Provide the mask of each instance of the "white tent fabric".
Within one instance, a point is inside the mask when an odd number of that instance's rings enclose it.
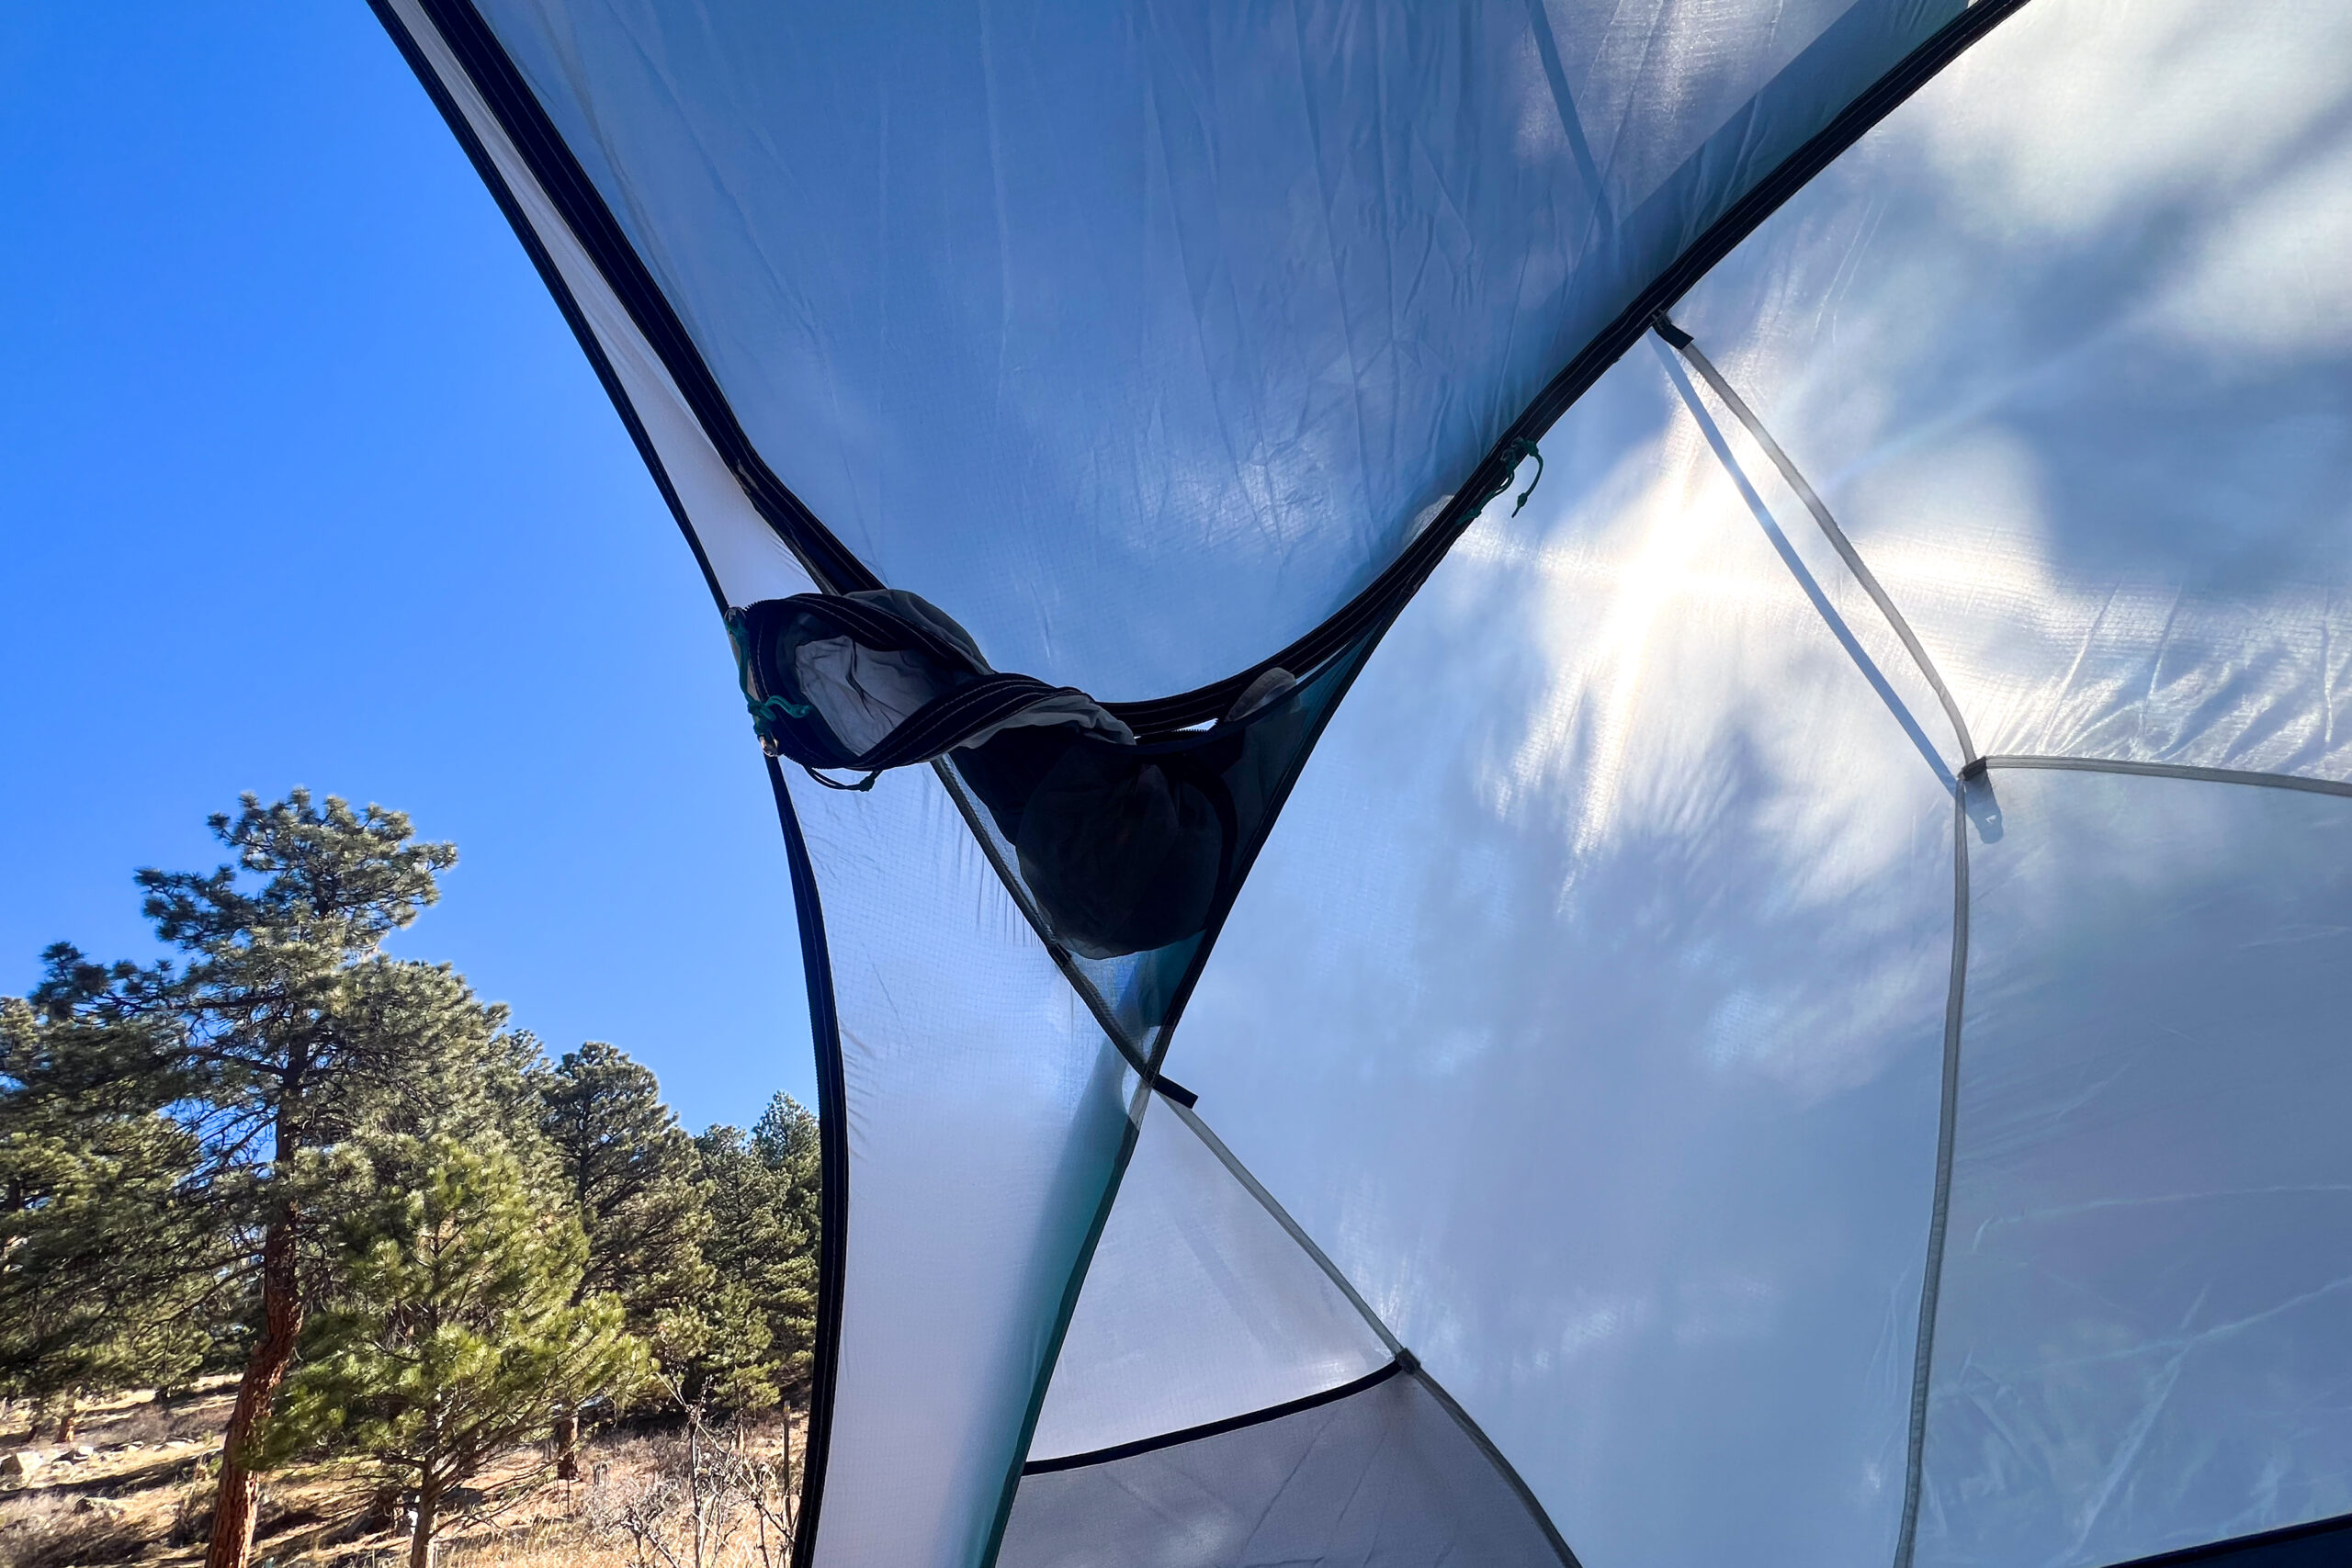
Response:
[[[1019,671],[1112,704],[1093,739],[939,731],[935,766],[785,783],[797,700],[736,653],[777,784],[819,1052],[827,1182],[818,1369],[797,1568],[1528,1564],[2110,1568],[2141,1558],[2286,1568],[2352,1552],[2344,903],[2352,858],[2352,12],[2317,0],[1485,0],[1470,6],[894,6],[840,15],[750,0],[376,0],[566,308],[728,610],[879,586],[919,592],[993,661],[938,713]],[[1073,865],[1119,897],[1072,918]]]
[[[2331,4],[2035,1],[1798,195],[1677,309],[1793,454],[1886,582],[1962,705],[1984,752],[2069,754],[2346,777],[2352,563],[2352,11]]]
[[[1951,941],[1951,795],[1794,579],[1650,350],[1623,360],[1548,437],[1546,487],[1516,520],[1489,513],[1405,615],[1342,707],[1219,942],[1171,1056],[1242,1160],[1283,1200],[1513,1461],[1587,1563],[1887,1562],[1901,1514],[1912,1329],[1933,1193],[1939,1067]],[[1878,669],[1902,680],[1902,650],[1825,547],[1810,569]],[[1802,511],[1781,505],[1782,536],[1811,548]],[[1923,685],[1908,711],[1936,722]]]
[[[795,802],[822,897],[849,1120],[845,1182],[852,1205],[834,1399],[824,1505],[847,1562],[974,1561],[983,1552],[1010,1473],[1018,1468],[1037,1387],[1050,1369],[1055,1326],[1139,1103],[1138,1079],[1047,957],[937,779],[917,770],[888,776],[868,795],[802,788]],[[964,978],[954,987],[933,982],[943,965]]]
[[[665,367],[557,210],[416,0],[383,0],[384,11],[416,67],[503,203],[612,391],[650,467],[725,602],[744,603],[801,592],[811,586],[808,574],[775,532],[760,517],[695,418]]]
[[[639,0],[487,0],[481,9],[677,311],[753,443],[808,505],[887,582],[948,603],[1000,663],[1116,697],[1149,697],[1218,678],[1290,642],[1366,582],[1550,377],[1710,221],[1959,6],[1946,0],[1531,6],[1513,0],[1452,8],[893,6],[812,14],[750,0],[679,6]]]
[[[2352,996],[2352,798],[2278,788],[2083,772],[1996,769],[1978,786],[1998,796],[1997,829],[1971,834],[1969,966],[1947,1244],[1929,1390],[1918,1562],[2112,1562],[2352,1510],[2352,1412],[2341,1396],[2352,1311],[2352,1142],[2342,1134],[2352,1079],[2342,1020]]]

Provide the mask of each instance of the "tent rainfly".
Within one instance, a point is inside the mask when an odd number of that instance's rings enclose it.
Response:
[[[818,1057],[825,1157],[820,1309],[797,1568],[2042,1568],[2352,1562],[2352,8],[2334,0],[1375,0],[800,5],[772,0],[373,0],[571,320],[710,584],[775,790]]]

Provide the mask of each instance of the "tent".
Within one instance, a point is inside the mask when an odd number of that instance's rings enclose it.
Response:
[[[797,1568],[1136,1565],[2262,1565],[2352,1560],[2352,9],[2327,0],[1253,0],[806,6],[764,0],[374,0],[570,318],[710,583],[775,790],[820,1066],[825,1184],[821,1314]]]

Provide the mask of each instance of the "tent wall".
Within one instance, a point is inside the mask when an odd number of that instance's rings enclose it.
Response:
[[[2342,1399],[2352,1317],[2352,1142],[2343,1136],[2352,1089],[2343,1024],[2352,996],[2352,797],[2239,782],[1997,766],[1970,786],[1997,807],[1972,812],[1968,957],[1947,1234],[1935,1318],[1917,1565],[2052,1561],[2101,1564],[2352,1511],[2352,1411]]]
[[[1894,593],[1966,710],[1984,751],[2102,757],[2352,777],[2352,11],[2285,0],[2034,0],[1787,205],[1676,310],[1801,464]]]
[[[1951,756],[1924,754],[1798,581],[1656,352],[1625,358],[1552,433],[1545,486],[1516,519],[1492,507],[1393,630],[1334,721],[1209,964],[1170,1060],[1234,1145],[1507,1455],[1585,1562],[1812,1564],[1891,1561],[1899,1529],[1917,1300],[1933,1182],[1952,904]],[[1933,696],[1795,502],[1752,460],[1742,473],[1844,626],[1919,727],[1938,724]]]
[[[1268,1421],[1093,1465],[1029,1476],[1024,1482],[999,1561],[1010,1568],[1135,1568],[1173,1562],[1227,1568],[1260,1563],[1313,1562],[1333,1568],[1373,1568],[1376,1564],[1475,1562],[1486,1568],[1562,1568],[1555,1545],[1478,1445],[1418,1375],[1404,1371],[1331,1403]]]
[[[1390,1363],[1396,1349],[1258,1198],[1182,1111],[1161,1103],[1148,1117],[1060,1352],[1029,1457],[1035,1463],[1111,1449],[1289,1404],[1369,1377]]]
[[[377,0],[564,304],[725,604],[882,580],[945,606],[999,665],[1137,700],[1168,729],[1218,718],[1251,667],[1305,634],[1330,697],[1388,625],[1216,940],[1088,966],[1047,949],[996,843],[940,773],[789,795],[830,1096],[827,1371],[800,1566],[1094,1562],[1560,1561],[1546,1511],[1594,1565],[2046,1562],[2075,1568],[2256,1535],[2217,1560],[2280,1568],[2330,1540],[2301,1526],[2352,1507],[2352,1430],[2338,1419],[2346,1095],[2333,1054],[2352,750],[2352,21],[2312,0],[1489,0],[1465,7],[899,6],[816,18],[753,0]],[[1198,976],[1174,1054],[1254,1179],[1148,1082]],[[1523,512],[1489,496],[1540,434],[1544,480]]]
[[[888,775],[865,795],[795,785],[793,796],[820,892],[837,1013],[847,1154],[845,1179],[845,1255],[828,1449],[813,1546],[824,1564],[948,1565],[981,1560],[1021,1460],[1035,1393],[1048,1368],[1066,1291],[1116,1170],[1138,1097],[1136,1077],[1055,967],[933,773],[918,768]]]
[[[1437,13],[1315,5],[1277,15],[1238,6],[1170,14],[1144,6],[896,7],[820,18],[746,0],[675,10],[634,0],[492,0],[480,8],[771,468],[883,580],[952,604],[998,662],[1116,697],[1148,697],[1230,673],[1306,631],[1365,582],[1466,476],[1539,388],[1713,220],[1960,7],[1950,0],[1532,6],[1509,0]]]

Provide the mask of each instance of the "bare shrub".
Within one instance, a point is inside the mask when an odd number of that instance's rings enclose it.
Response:
[[[723,1563],[778,1568],[789,1559],[797,1489],[795,1472],[787,1452],[772,1455],[755,1451],[743,1427],[713,1428],[697,1407],[689,1406],[685,1430],[679,1435],[640,1436],[607,1444],[600,1455],[582,1515],[590,1538],[625,1553],[630,1568],[719,1568]]]
[[[213,1513],[213,1483],[199,1467],[195,1481],[182,1489],[165,1539],[168,1545],[177,1548],[204,1544],[209,1540]]]

